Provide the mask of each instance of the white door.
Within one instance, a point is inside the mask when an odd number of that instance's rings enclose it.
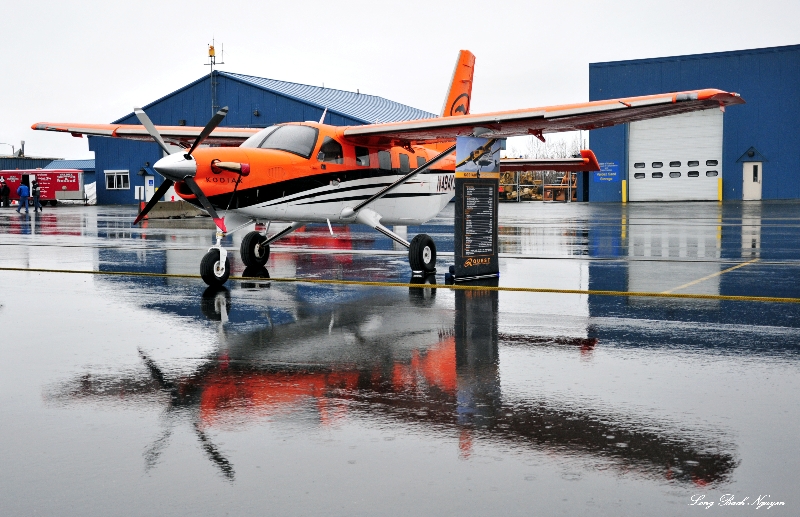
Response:
[[[155,193],[154,176],[150,175],[144,175],[144,185],[145,189],[144,193],[145,197],[145,201],[149,201]]]
[[[762,179],[763,173],[762,162],[743,162],[743,200],[762,200]]]
[[[721,160],[722,152],[723,113],[718,108],[630,123],[628,146],[628,171],[629,201],[718,200],[722,175]]]

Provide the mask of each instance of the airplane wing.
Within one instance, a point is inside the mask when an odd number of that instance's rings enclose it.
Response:
[[[83,135],[94,136],[110,137],[153,142],[153,139],[144,127],[140,125],[112,124],[83,124],[42,122],[33,124],[30,128],[37,130],[52,131],[70,133],[75,137],[82,137]],[[261,130],[260,128],[240,128],[218,127],[204,140],[205,144],[225,146],[237,146],[254,134]],[[203,129],[202,127],[184,126],[155,126],[165,142],[187,148],[191,146]]]
[[[379,146],[420,144],[454,140],[458,136],[480,136],[490,138],[501,138],[513,136],[534,135],[543,140],[544,134],[558,132],[594,129],[647,119],[713,108],[724,108],[728,105],[741,104],[745,101],[737,94],[715,89],[699,90],[597,101],[585,103],[508,111],[348,127],[344,131],[344,137],[353,144]]]
[[[599,171],[600,167],[595,154],[590,150],[580,150],[581,158],[545,159],[521,159],[505,158],[500,160],[500,172],[523,171],[562,171],[567,172],[590,171]]]

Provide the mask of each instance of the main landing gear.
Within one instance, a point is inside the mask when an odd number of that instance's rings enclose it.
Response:
[[[409,263],[413,272],[420,272],[425,275],[436,271],[436,247],[432,238],[426,234],[418,234],[412,240],[409,245]]]
[[[270,247],[267,241],[267,237],[256,231],[251,231],[243,238],[240,249],[240,255],[245,266],[249,268],[256,268],[264,266],[268,261],[270,253]]]

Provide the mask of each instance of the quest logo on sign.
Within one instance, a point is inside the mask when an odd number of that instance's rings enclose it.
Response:
[[[593,182],[620,182],[619,165],[617,162],[599,162],[600,170],[592,173],[593,177]]]

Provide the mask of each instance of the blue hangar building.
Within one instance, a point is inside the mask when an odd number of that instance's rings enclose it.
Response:
[[[278,123],[306,121],[318,121],[327,108],[324,122],[333,125],[357,125],[435,117],[433,114],[377,96],[219,71],[211,73],[143,107],[155,125],[173,125],[204,126],[216,110],[213,106],[228,106],[230,110],[220,126],[233,127],[262,128]],[[133,141],[100,137],[89,137],[89,149],[95,152],[95,164],[98,204],[132,204],[137,202],[143,193],[148,200],[164,180],[151,167],[161,156],[161,151],[155,143]],[[127,124],[140,124],[132,112],[112,123]]]
[[[800,139],[795,126],[800,117],[800,45],[748,50],[590,64],[590,101],[704,88],[716,88],[741,94],[747,104],[729,107],[725,112],[712,110],[645,121],[591,131],[590,143],[606,174],[585,175],[586,187],[578,191],[591,201],[750,200],[800,198]]]

